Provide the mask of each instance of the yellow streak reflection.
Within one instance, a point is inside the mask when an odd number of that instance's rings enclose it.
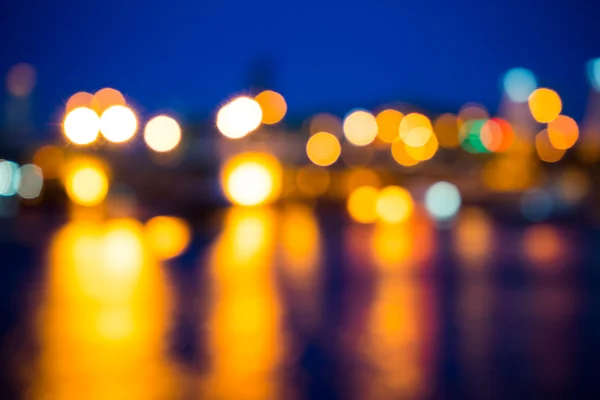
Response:
[[[208,322],[208,347],[210,351],[210,368],[205,383],[205,398],[266,399],[281,398],[277,385],[276,374],[282,355],[280,319],[280,306],[272,274],[274,247],[274,215],[272,210],[261,208],[232,208],[226,217],[222,234],[214,245],[210,257],[209,264],[214,296]]]
[[[142,244],[140,224],[129,218],[107,222],[75,221],[69,223],[56,234],[50,246],[50,269],[37,327],[41,349],[31,393],[31,398],[88,399],[135,399],[164,398],[175,393],[172,370],[167,361],[163,347],[170,307],[170,294],[159,266],[150,262]]]
[[[432,331],[427,322],[432,319],[427,311],[429,303],[421,281],[408,279],[387,278],[380,281],[370,314],[370,319],[367,340],[368,345],[367,352],[370,362],[374,367],[374,377],[368,381],[364,398],[381,399],[412,399],[421,398],[425,395],[433,372],[431,363],[432,349],[428,347],[432,341],[430,336]]]

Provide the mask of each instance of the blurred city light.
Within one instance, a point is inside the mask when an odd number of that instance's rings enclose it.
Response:
[[[579,129],[575,120],[565,115],[558,115],[555,119],[548,123],[547,132],[550,142],[554,148],[561,150],[566,150],[574,146],[579,137]]]
[[[65,115],[69,114],[72,111],[77,108],[84,107],[92,109],[92,101],[94,96],[90,93],[86,92],[77,92],[69,98],[65,106]]]
[[[89,390],[93,398],[111,398],[116,393],[125,393],[133,398],[164,397],[179,393],[172,376],[173,372],[164,349],[164,338],[168,331],[172,303],[170,288],[161,268],[146,257],[139,222],[129,219],[118,219],[105,222],[74,220],[62,227],[53,237],[50,246],[49,276],[42,290],[39,314],[35,324],[35,334],[40,343],[39,356],[34,365],[36,376],[29,389],[32,397],[78,398],[82,390]],[[152,379],[151,387],[143,383]]]
[[[32,65],[25,63],[20,63],[13,66],[8,72],[6,79],[6,89],[12,96],[19,97],[26,97],[30,95],[36,84],[36,73],[35,69]]]
[[[434,184],[427,189],[425,196],[425,203],[428,213],[437,220],[443,221],[451,219],[454,217],[460,208],[461,202],[461,196],[457,187],[451,183],[447,182],[441,181]]]
[[[0,160],[0,196],[12,196],[16,194],[18,190],[21,181],[19,166],[15,163],[11,161],[4,160]]]
[[[535,140],[536,151],[537,151],[539,157],[542,161],[551,163],[561,160],[565,153],[565,150],[555,148],[550,141],[547,128],[537,133]]]
[[[106,172],[98,163],[93,162],[81,161],[70,165],[67,169],[64,183],[67,194],[73,203],[80,205],[90,207],[100,204],[105,198],[108,192],[109,186],[109,181]]]
[[[33,157],[33,163],[41,168],[43,172],[44,179],[55,179],[59,178],[63,170],[64,164],[64,157],[63,150],[56,146],[47,145],[39,148],[35,153]]]
[[[232,203],[244,206],[255,206],[269,202],[276,199],[281,192],[282,170],[280,163],[274,156],[264,153],[243,153],[233,157],[226,162],[221,171],[221,184],[225,195]]]
[[[548,123],[554,120],[562,112],[562,102],[558,94],[554,90],[546,88],[540,88],[532,92],[528,99],[529,108],[532,115],[537,122],[542,123]]]
[[[235,99],[222,107],[217,113],[216,122],[217,127],[222,134],[227,137],[233,139],[238,139],[247,135],[259,127],[263,117],[262,110],[258,102],[250,98],[241,96]]]
[[[146,125],[144,131],[144,139],[149,148],[157,152],[167,152],[172,150],[177,147],[181,140],[181,129],[178,123],[175,119],[164,115],[160,115],[151,119]]]
[[[435,121],[434,126],[434,132],[438,139],[440,146],[447,148],[455,148],[459,146],[459,135],[460,121],[456,115],[449,113],[441,114]]]
[[[365,224],[375,222],[377,219],[377,213],[376,206],[379,194],[379,190],[371,186],[362,186],[353,190],[348,197],[347,202],[347,210],[351,218],[357,222]]]
[[[333,134],[325,132],[320,132],[311,136],[307,142],[306,147],[306,153],[310,161],[316,165],[321,166],[328,166],[336,162],[341,153],[341,147],[339,141]]]
[[[459,138],[462,148],[467,151],[471,153],[484,153],[488,151],[482,142],[481,137],[482,128],[483,128],[487,121],[486,119],[474,119],[468,121],[461,125],[459,132]]]
[[[126,107],[126,101],[122,93],[115,89],[109,88],[103,88],[96,92],[91,99],[90,106],[98,115],[102,116],[103,113],[111,107],[116,106]],[[84,100],[85,96],[82,96],[81,100]]]
[[[405,144],[414,148],[418,148],[424,146],[430,139],[433,135],[433,128],[429,119],[425,115],[417,113],[410,113],[403,118],[399,127],[399,133],[401,138]]]
[[[384,142],[388,143],[392,143],[399,138],[400,132],[400,124],[404,116],[401,112],[393,109],[387,109],[382,111],[377,115],[376,119],[378,127],[378,137]]]
[[[506,73],[503,80],[504,91],[512,102],[521,103],[527,102],[530,95],[537,87],[537,82],[533,73],[527,69],[523,68],[513,68]]]
[[[376,212],[378,216],[383,222],[393,224],[404,222],[413,214],[414,204],[411,194],[405,189],[398,186],[387,186],[379,192],[376,202]]]
[[[79,145],[86,145],[94,142],[97,138],[100,131],[100,119],[94,110],[86,107],[78,107],[68,112],[63,123],[63,129],[66,136],[72,143]]]
[[[491,152],[504,152],[509,150],[514,141],[514,130],[508,121],[497,117],[494,117],[484,122],[481,128],[480,137],[481,144],[485,147],[485,149]]]
[[[158,259],[163,260],[170,259],[179,256],[188,246],[191,240],[191,230],[187,222],[183,219],[169,216],[157,216],[146,222],[144,229],[144,236],[149,249]]]
[[[436,135],[431,134],[425,144],[419,147],[415,147],[405,144],[405,150],[408,155],[414,159],[418,161],[425,161],[431,159],[436,153],[439,147],[438,142]]]
[[[402,139],[399,138],[391,144],[391,153],[394,160],[399,164],[403,166],[408,167],[413,166],[419,163],[419,161],[411,156],[407,151],[407,147]]]
[[[130,108],[120,105],[114,105],[109,107],[101,114],[100,123],[100,131],[107,140],[114,143],[121,143],[129,140],[134,136],[138,128],[138,124],[136,116]]]
[[[588,80],[590,84],[596,91],[600,92],[600,57],[592,60],[588,61],[587,66],[587,72]]]
[[[22,165],[19,171],[20,175],[20,180],[17,192],[19,196],[25,199],[34,199],[38,197],[42,191],[44,179],[42,169],[35,165],[31,164]]]
[[[376,138],[378,131],[378,125],[375,117],[369,112],[365,110],[353,110],[344,118],[343,127],[344,135],[349,142],[356,146],[365,146],[371,143]]]
[[[255,101],[260,105],[262,112],[262,123],[269,125],[279,123],[284,117],[287,110],[287,105],[283,95],[271,90],[266,90],[255,96]]]

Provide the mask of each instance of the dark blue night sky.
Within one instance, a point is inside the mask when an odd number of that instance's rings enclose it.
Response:
[[[6,0],[0,6],[0,74],[4,77],[12,64],[24,61],[37,67],[38,81],[33,101],[37,125],[55,122],[66,99],[75,92],[83,90],[92,92],[106,86],[115,87],[135,101],[143,113],[171,109],[185,115],[210,115],[222,101],[249,88],[249,68],[257,58],[267,57],[275,66],[274,85],[287,99],[291,116],[337,107],[367,106],[394,99],[441,105],[452,112],[468,101],[478,101],[495,110],[500,100],[499,79],[507,69],[521,65],[534,71],[540,85],[554,88],[563,96],[566,114],[582,117],[589,90],[585,75],[585,61],[600,56],[599,2],[581,0],[431,1],[332,1],[322,0],[286,1],[174,1],[154,0],[54,1]]]

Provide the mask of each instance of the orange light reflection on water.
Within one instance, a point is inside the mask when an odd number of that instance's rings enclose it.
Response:
[[[245,208],[233,207],[227,213],[221,235],[214,244],[209,257],[209,268],[213,297],[207,323],[209,358],[209,370],[202,384],[205,398],[268,399],[282,398],[280,383],[277,377],[283,355],[281,317],[281,307],[273,276],[276,216],[273,210],[266,208]]]
[[[90,399],[122,398],[133,399],[164,398],[177,392],[173,370],[167,359],[164,345],[171,305],[170,290],[159,266],[147,256],[142,238],[142,227],[136,220],[119,219],[106,222],[88,221],[72,221],[55,234],[50,246],[49,276],[36,326],[40,345],[40,352],[35,371],[31,394],[33,398]]]

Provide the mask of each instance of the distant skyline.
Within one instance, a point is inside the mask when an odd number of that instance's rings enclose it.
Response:
[[[512,67],[524,67],[534,71],[539,85],[556,89],[564,100],[564,112],[578,118],[584,114],[590,88],[585,76],[585,62],[600,55],[598,20],[600,3],[581,0],[549,2],[542,0],[471,1],[451,2],[439,0],[420,2],[381,0],[358,2],[326,1],[283,2],[271,0],[255,2],[212,2],[147,0],[87,2],[64,0],[57,2],[6,0],[0,6],[0,71],[3,81],[10,67],[19,62],[31,63],[37,70],[37,86],[32,97],[33,117],[38,127],[57,122],[61,108],[70,95],[78,91],[93,92],[103,87],[114,87],[132,99],[143,116],[174,109],[180,115],[206,117],[213,115],[218,106],[232,96],[247,91],[253,79],[264,79],[287,98],[289,116],[303,115],[323,109],[339,112],[345,107],[368,107],[384,101],[418,101],[420,105],[437,105],[453,112],[468,101],[480,102],[495,112],[501,98],[500,79]],[[272,64],[273,76],[257,77],[252,68],[260,59]],[[6,104],[6,93],[3,86],[2,99]]]

